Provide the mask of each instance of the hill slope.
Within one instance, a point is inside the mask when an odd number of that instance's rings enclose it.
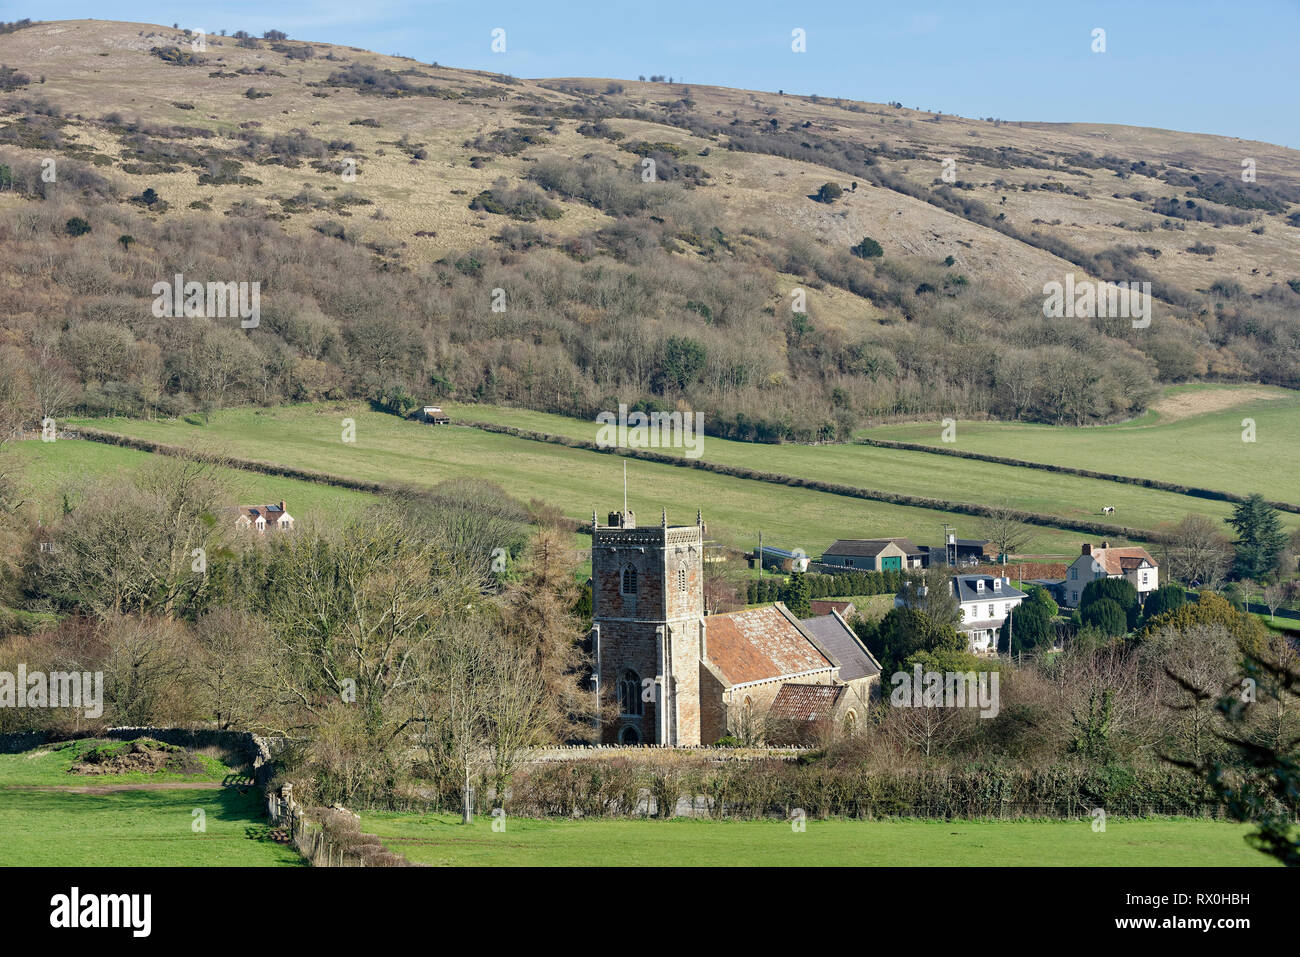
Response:
[[[37,410],[157,414],[243,403],[363,396],[395,408],[436,396],[507,402],[587,417],[622,402],[704,410],[709,431],[752,440],[834,438],[882,416],[990,415],[1071,424],[1126,418],[1144,410],[1160,383],[1212,377],[1300,387],[1300,153],[1267,144],[1152,129],[963,119],[884,105],[720,88],[590,79],[520,80],[311,42],[210,37],[199,52],[182,31],[140,24],[79,21],[34,25],[0,36],[0,165],[0,306],[10,368],[23,370]],[[1150,281],[1157,299],[1148,329],[1118,319],[1044,319],[1042,286],[1071,272],[1079,279]],[[179,272],[191,281],[261,282],[261,324],[153,315],[153,285]],[[884,255],[863,259],[850,252],[866,236]],[[1244,158],[1255,160],[1258,183],[1240,182]],[[42,159],[56,159],[58,182],[41,180]],[[814,199],[826,182],[844,189],[832,202]],[[76,216],[92,228],[74,238],[65,227]]]

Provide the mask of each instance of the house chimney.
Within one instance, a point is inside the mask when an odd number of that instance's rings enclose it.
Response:
[[[1110,547],[1108,541],[1103,541],[1101,545],[1102,550],[1103,549],[1107,549]]]
[[[1083,555],[1091,555],[1092,551],[1092,547],[1090,543],[1083,543],[1081,553]]]
[[[279,510],[282,512],[286,511],[285,503],[282,499],[279,503]]]

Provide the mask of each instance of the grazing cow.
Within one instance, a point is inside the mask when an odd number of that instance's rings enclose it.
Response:
[[[1106,506],[1102,508],[1102,513],[1106,515],[1113,515],[1115,512],[1115,506]]]

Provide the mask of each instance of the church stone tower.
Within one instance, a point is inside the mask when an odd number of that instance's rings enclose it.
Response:
[[[592,531],[593,634],[599,695],[604,699],[617,702],[617,715],[602,728],[603,743],[693,745],[700,744],[700,700],[699,677],[704,648],[703,560],[704,524],[698,512],[695,526],[669,526],[665,511],[660,525],[639,527],[630,512],[610,512],[607,525],[600,526],[593,512]]]

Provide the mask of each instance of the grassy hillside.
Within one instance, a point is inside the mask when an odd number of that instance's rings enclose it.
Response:
[[[1058,428],[1018,423],[958,422],[954,448],[989,454],[1227,490],[1242,494],[1259,492],[1270,498],[1300,503],[1300,396],[1291,391],[1251,389],[1259,397],[1240,403],[1228,401],[1240,393],[1233,389],[1193,386],[1174,389],[1145,416],[1129,422],[1083,429]],[[940,446],[940,426],[931,422],[879,426],[861,434],[872,437]],[[1248,417],[1255,421],[1256,442],[1243,442],[1243,420]]]
[[[94,420],[85,424],[132,436],[202,450],[219,449],[242,458],[302,467],[361,480],[432,485],[452,477],[474,477],[496,482],[518,498],[550,501],[572,519],[590,520],[593,507],[600,515],[622,504],[623,465],[619,456],[557,446],[458,426],[433,428],[352,406],[313,407],[297,406],[262,410],[233,410],[216,414],[206,426],[193,421]],[[802,547],[814,555],[838,537],[881,534],[907,535],[922,543],[941,540],[943,523],[955,520],[942,511],[867,501],[647,462],[631,461],[628,466],[629,504],[643,522],[656,520],[666,505],[674,522],[693,521],[696,507],[703,508],[711,537],[739,547],[752,547],[761,528],[767,541]],[[1078,533],[1038,528],[1030,550],[1061,555],[1077,551]],[[341,440],[341,422],[346,416],[356,421],[356,442],[348,445]]]
[[[13,457],[20,470],[20,483],[37,505],[37,517],[47,522],[55,521],[61,513],[63,492],[75,493],[79,485],[122,472],[143,467],[152,457],[149,453],[94,442],[66,440],[49,443],[30,441],[10,444],[4,453]],[[314,514],[340,517],[359,511],[375,501],[375,497],[366,493],[309,482],[282,478],[239,469],[221,468],[217,473],[230,491],[232,505],[287,501],[294,515],[308,518]]]
[[[398,405],[435,396],[518,405],[588,417],[623,400],[706,410],[713,432],[747,440],[838,438],[884,417],[962,414],[1071,425],[1123,420],[1145,411],[1161,385],[1207,378],[1300,386],[1300,156],[1290,149],[1221,137],[1125,127],[965,118],[880,104],[691,85],[588,79],[523,80],[312,42],[210,36],[198,52],[183,31],[150,24],[75,21],[35,25],[0,36],[0,59],[13,70],[0,96],[0,312],[5,318],[4,360],[42,413],[176,414],[249,403],[368,398]],[[1043,317],[1043,285],[1066,277],[1151,282],[1156,301],[1151,325]],[[152,286],[179,273],[196,282],[262,282],[263,316],[254,330],[223,318],[154,316]],[[1256,185],[1239,181],[1244,150],[1269,174]],[[57,182],[40,179],[40,159],[58,159]]]
[[[1101,506],[1115,505],[1114,521],[1147,530],[1179,519],[1189,510],[1224,519],[1232,504],[1097,479],[1063,475],[934,454],[853,444],[763,446],[708,436],[702,445],[702,460],[868,488],[988,505],[1004,505],[1065,518],[1100,520]],[[1272,468],[1257,468],[1258,456],[1238,458],[1236,468],[1222,468],[1211,476],[1183,468],[1185,451],[1180,436],[1193,434],[1219,450],[1218,465],[1228,465],[1225,453],[1238,452],[1230,443],[1221,443],[1222,416],[1199,416],[1175,432],[1155,417],[1144,421],[1148,434],[1161,437],[1141,458],[1102,454],[1118,426],[1104,429],[1073,429],[1068,427],[1024,428],[1001,423],[959,423],[959,441],[952,447],[1049,463],[1075,465],[1075,457],[1086,463],[1077,467],[1241,491],[1243,475],[1259,476],[1257,489],[1269,498],[1300,502],[1300,426],[1293,425],[1300,397],[1277,390],[1277,413],[1273,416],[1273,403],[1263,404],[1270,414],[1261,420],[1253,403],[1236,418],[1254,413],[1260,421],[1274,422],[1289,438],[1275,437],[1270,449]],[[457,418],[596,442],[598,423],[508,407],[443,404]],[[868,429],[859,436],[938,445],[939,423]],[[1000,449],[1032,448],[1032,453],[993,452],[984,446],[982,436],[1001,435]],[[978,521],[968,516],[957,516],[956,523],[970,526]],[[686,450],[669,448],[655,450],[682,457]],[[1057,449],[1079,451],[1079,456],[1055,455]],[[1032,443],[1016,443],[1016,437],[1033,434]],[[1228,437],[1240,445],[1240,427]],[[1102,460],[1113,464],[1112,470],[1095,463]],[[1196,480],[1171,475],[1200,475]],[[975,438],[961,442],[968,430]]]
[[[157,442],[316,471],[362,481],[432,485],[449,478],[470,476],[495,481],[516,497],[552,502],[571,518],[584,521],[622,503],[622,457],[457,426],[432,428],[352,404],[227,411],[202,419],[147,421],[124,419],[85,420],[82,424]],[[703,446],[705,461],[864,487],[988,505],[1002,505],[1074,519],[1099,519],[1102,504],[1116,505],[1116,522],[1151,529],[1193,511],[1222,519],[1231,512],[1230,503],[1032,469],[860,445],[762,446],[708,437]],[[924,543],[938,541],[944,521],[974,536],[980,521],[971,516],[864,500],[631,459],[628,466],[630,506],[653,521],[667,504],[673,521],[689,521],[694,508],[703,507],[713,537],[739,547],[751,547],[760,528],[769,541],[818,552],[836,538],[902,534]],[[1155,477],[1179,474],[1183,435],[1212,440],[1223,417],[1244,413],[1220,411],[1169,422],[1153,418],[1136,426],[1161,453],[1113,462]],[[596,439],[596,423],[504,407],[448,405],[454,420],[476,420],[589,441]],[[260,490],[291,489],[301,517],[334,501],[366,500],[363,494],[238,472]],[[1057,447],[1095,456],[1107,448],[1109,431],[1060,428],[1037,445],[1039,458],[1051,458]],[[1071,555],[1087,533],[1039,528],[1026,553]],[[71,469],[81,447],[92,460],[146,455],[84,442],[60,454],[73,457],[59,468]],[[1293,486],[1285,482],[1260,486],[1269,497],[1285,498]],[[355,443],[343,442],[343,419],[355,421]],[[1265,411],[1298,401],[1288,396],[1262,404]],[[1287,528],[1300,527],[1300,516],[1283,515]],[[1224,476],[1223,489],[1240,491],[1240,483]],[[890,427],[870,434],[917,435]],[[1278,450],[1284,463],[1293,452]]]

